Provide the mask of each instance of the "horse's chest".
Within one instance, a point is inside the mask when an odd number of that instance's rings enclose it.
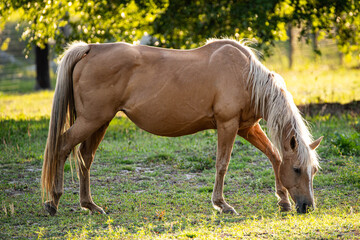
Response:
[[[251,127],[257,124],[261,119],[260,117],[255,114],[255,112],[251,111],[241,111],[239,122],[239,130],[246,129]]]

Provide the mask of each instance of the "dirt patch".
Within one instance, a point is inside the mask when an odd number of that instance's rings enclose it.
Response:
[[[318,115],[328,115],[328,114],[337,116],[343,114],[360,115],[360,101],[353,101],[351,102],[346,104],[334,103],[322,103],[303,105],[298,106],[299,110],[305,115],[313,116]]]

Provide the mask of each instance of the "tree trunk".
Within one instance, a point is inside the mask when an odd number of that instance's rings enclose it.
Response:
[[[313,53],[314,58],[314,62],[317,62],[318,61],[321,54],[321,52],[319,48],[318,39],[319,32],[314,30],[314,32],[310,35],[312,43]]]
[[[49,55],[49,48],[48,44],[46,44],[44,49],[39,48],[41,47],[36,46],[35,52],[36,54],[36,73],[37,75],[36,80],[37,82],[35,88],[36,90],[45,89],[50,89],[51,87],[50,82],[49,61],[48,57]]]
[[[290,24],[288,24],[287,33],[289,40],[289,48],[288,53],[289,64],[288,66],[290,70],[293,66],[293,58],[295,49],[296,39],[295,34],[293,28],[294,27]]]
[[[315,31],[315,32],[311,34],[312,43],[313,51],[317,54],[319,54],[319,50],[318,39],[318,35],[319,35],[318,31]]]
[[[339,61],[339,65],[342,66],[344,65],[344,53],[340,51],[338,51]]]

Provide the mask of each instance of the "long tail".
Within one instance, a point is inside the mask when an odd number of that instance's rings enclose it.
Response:
[[[54,182],[59,160],[59,155],[60,137],[74,122],[76,118],[76,113],[74,101],[72,72],[75,65],[83,56],[89,52],[90,48],[88,44],[81,42],[77,42],[69,46],[59,64],[57,75],[57,81],[53,100],[53,104],[50,121],[47,141],[44,156],[41,181],[42,187],[42,200],[45,195],[47,200],[50,199],[52,191],[54,187]]]

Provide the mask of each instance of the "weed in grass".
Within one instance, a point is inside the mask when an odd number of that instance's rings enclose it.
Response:
[[[2,209],[4,213],[5,216],[9,215],[8,214],[6,205],[3,203],[2,205]]]
[[[359,134],[360,132],[360,121],[353,121],[355,122],[351,123],[351,125]]]
[[[123,165],[118,168],[120,170],[132,171],[135,171],[135,167],[127,165]]]
[[[173,162],[175,160],[173,155],[171,154],[159,153],[161,154],[151,154],[148,158],[147,156],[147,161],[153,163],[158,163],[156,164]]]
[[[356,132],[353,132],[349,134],[344,133],[340,133],[336,131],[333,136],[332,140],[331,140],[334,146],[336,146],[341,154],[349,156],[355,155],[360,156],[360,133]]]
[[[183,168],[187,169],[191,169],[191,171],[196,172],[202,171],[206,169],[210,169],[214,167],[215,161],[213,158],[214,157],[202,157],[192,156],[186,158],[185,164],[183,164]]]
[[[205,193],[203,192],[207,193],[211,193],[213,190],[213,186],[205,186],[201,187],[197,190],[201,193]]]
[[[132,164],[135,163],[130,159],[114,159],[114,162],[117,164],[129,164],[127,165]]]

